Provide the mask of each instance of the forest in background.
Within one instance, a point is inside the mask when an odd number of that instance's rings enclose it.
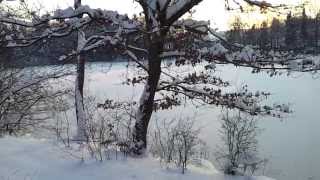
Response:
[[[258,46],[261,48],[271,50],[282,50],[284,51],[291,50],[302,53],[312,54],[316,54],[320,52],[320,12],[317,13],[315,17],[311,17],[306,13],[306,9],[302,7],[302,11],[300,13],[296,13],[288,12],[285,19],[283,21],[280,17],[275,17],[270,21],[265,20],[260,23],[256,23],[249,27],[248,23],[244,19],[239,16],[235,16],[233,20],[230,25],[230,29],[226,33],[226,37],[228,41],[235,43],[241,44]]]

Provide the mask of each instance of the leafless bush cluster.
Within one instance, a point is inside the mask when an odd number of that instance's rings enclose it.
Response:
[[[216,158],[220,165],[222,170],[227,174],[233,175],[240,174],[252,174],[263,165],[266,163],[266,160],[261,160],[258,156],[258,152],[257,147],[258,143],[257,138],[258,133],[261,131],[257,125],[257,119],[248,116],[239,112],[237,114],[233,114],[227,111],[226,113],[223,113],[221,120],[222,125],[220,132],[222,144],[217,147],[215,154]]]
[[[125,158],[128,155],[130,146],[131,133],[131,129],[132,119],[130,115],[130,111],[134,111],[132,109],[131,103],[125,102],[116,102],[108,100],[103,104],[99,104],[97,108],[96,104],[98,103],[93,103],[90,110],[90,105],[87,109],[89,122],[89,126],[88,137],[89,141],[93,142],[90,151],[99,156],[99,160],[103,161],[103,154],[108,159],[112,159],[113,157],[118,158],[119,151]],[[88,105],[89,103],[85,103]]]
[[[55,102],[57,97],[63,95],[66,91],[53,91],[50,87],[48,81],[54,78],[58,78],[62,76],[62,74],[47,74],[45,73],[40,75],[30,69],[21,69],[7,68],[1,64],[0,67],[0,136],[5,134],[16,135],[20,133],[25,132],[38,125],[42,122],[50,117],[51,107]]]
[[[132,123],[134,122],[130,113],[133,111],[133,104],[128,102],[117,102],[112,100],[108,100],[103,104],[98,104],[96,100],[92,97],[85,98],[85,110],[87,122],[86,129],[87,142],[76,142],[82,144],[85,149],[91,156],[97,160],[102,161],[106,159],[109,160],[114,158],[117,159],[121,156],[125,159],[129,154],[132,137]],[[62,140],[66,146],[70,146],[70,142],[77,140],[70,137],[72,133],[70,133],[70,124],[67,118],[64,122],[60,120],[57,124],[57,134],[58,138]],[[62,126],[61,123],[66,123]]]
[[[181,169],[184,174],[188,164],[188,163],[195,154],[196,156],[196,151],[200,141],[198,137],[200,130],[195,128],[193,118],[187,118],[183,119],[173,119],[170,121],[162,121],[160,125],[158,121],[156,121],[156,128],[151,134],[150,150],[152,154],[156,157],[160,158],[161,162],[167,165],[175,164],[178,168],[182,168]],[[205,153],[198,153],[203,155]]]

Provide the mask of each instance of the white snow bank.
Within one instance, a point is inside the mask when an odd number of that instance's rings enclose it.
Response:
[[[219,173],[210,162],[201,160],[202,161],[193,162],[186,174],[183,175],[176,171],[169,171],[161,167],[156,159],[148,158],[137,159],[129,158],[122,160],[107,160],[103,162],[98,162],[94,160],[86,161],[82,163],[78,158],[70,155],[70,151],[60,147],[54,143],[46,140],[41,140],[28,137],[19,138],[9,137],[0,138],[0,179],[21,180],[21,179],[34,180],[86,180],[90,179],[99,180],[129,180],[133,179],[140,180],[210,180],[273,180],[266,177],[233,177],[224,175]],[[75,155],[82,153],[75,150],[71,153]]]

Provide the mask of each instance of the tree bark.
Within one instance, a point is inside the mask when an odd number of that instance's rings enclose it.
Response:
[[[156,93],[161,73],[161,58],[160,56],[163,50],[164,41],[171,25],[193,7],[203,0],[199,0],[189,1],[182,5],[184,6],[176,5],[176,11],[168,16],[168,9],[171,1],[167,1],[161,9],[159,3],[157,3],[153,10],[151,6],[152,2],[146,0],[142,0],[138,1],[143,9],[143,12],[145,16],[146,29],[145,40],[145,46],[148,50],[148,78],[145,86],[144,91],[140,99],[140,104],[137,113],[135,126],[133,134],[133,139],[134,143],[133,152],[136,154],[142,154],[147,146],[147,131],[149,123],[153,110],[155,93]]]
[[[78,56],[77,57],[77,71],[75,87],[75,104],[76,108],[77,128],[77,140],[81,141],[85,141],[87,137],[86,132],[86,119],[84,106],[83,97],[84,76],[85,70],[85,61],[81,55],[80,55]]]
[[[85,60],[81,54],[80,53],[77,57],[77,71],[76,75],[75,92],[75,106],[76,110],[77,126],[77,140],[81,142],[86,140],[87,139],[86,130],[86,120],[84,104],[83,99],[83,88],[84,84],[85,66]],[[77,37],[78,39],[77,48],[79,52],[79,50],[84,37],[84,33],[79,30],[78,29],[78,33]],[[74,8],[76,9],[80,7],[81,5],[81,0],[75,0],[74,3]]]
[[[154,99],[161,73],[161,60],[160,55],[163,50],[163,42],[159,40],[161,36],[156,38],[157,40],[153,41],[149,38],[150,45],[148,49],[148,63],[149,67],[148,71],[149,75],[142,94],[140,100],[140,104],[136,116],[136,121],[134,129],[133,139],[134,143],[133,152],[138,155],[143,154],[147,146],[147,133],[148,127],[151,117],[153,111],[154,103]]]

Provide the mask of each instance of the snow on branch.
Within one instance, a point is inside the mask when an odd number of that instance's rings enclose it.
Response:
[[[283,51],[285,52],[270,50],[262,50],[258,48],[255,48],[251,46],[246,46],[238,51],[236,51],[226,55],[226,59],[222,60],[232,64],[239,66],[251,67],[255,69],[261,70],[265,69],[278,70],[283,70],[301,72],[314,72],[320,70],[320,57],[316,55],[297,54],[293,52],[289,52]]]
[[[171,52],[180,52],[176,59],[176,65],[192,64],[193,65],[201,64],[202,62],[206,62],[218,64],[232,64],[236,66],[249,67],[253,68],[253,72],[259,72],[263,70],[267,70],[272,74],[274,74],[278,71],[284,70],[290,72],[292,71],[297,72],[316,72],[320,70],[320,55],[312,55],[300,54],[290,51],[265,50],[259,47],[249,45],[245,46],[239,45],[234,45],[228,42],[224,38],[213,36],[209,36],[209,40],[202,38],[212,34],[212,30],[208,28],[207,34],[200,33],[195,31],[188,31],[184,32],[171,30],[170,38],[172,38],[175,45]],[[177,28],[182,28],[179,25]]]
[[[83,53],[85,53],[98,48],[101,47],[102,47],[109,43],[110,44],[116,45],[117,43],[117,39],[116,39],[111,36],[100,36],[96,35],[91,37],[87,39],[84,37],[79,38],[81,43],[80,42],[80,46],[78,46],[77,51],[73,51],[68,54],[60,56],[59,59],[60,61],[64,61],[71,58]]]
[[[55,38],[59,38],[64,37],[69,35],[73,32],[78,28],[82,27],[92,22],[91,21],[90,19],[80,20],[77,24],[68,25],[66,24],[59,27],[54,27],[45,29],[40,35],[31,35],[33,34],[28,35],[24,35],[15,39],[15,33],[6,35],[9,38],[7,38],[2,42],[7,45],[4,46],[10,48],[21,47],[25,47],[30,46],[42,40],[46,39]]]
[[[250,5],[257,6],[261,8],[274,8],[283,6],[281,5],[276,5],[278,6],[272,5],[273,4],[267,2],[263,0],[264,1],[249,0],[242,0],[244,1]]]
[[[210,22],[208,21],[199,21],[191,19],[184,19],[177,21],[172,25],[177,28],[182,28],[187,30],[190,31],[197,33],[207,34],[210,27]]]
[[[269,93],[261,92],[252,93],[248,91],[246,85],[242,90],[238,92],[231,93],[223,92],[223,90],[205,86],[201,88],[197,86],[191,86],[173,83],[168,86],[162,90],[176,94],[182,95],[192,100],[197,101],[201,104],[207,105],[206,104],[219,106],[234,109],[234,108],[252,115],[264,115],[278,117],[282,117],[284,114],[292,112],[287,104],[275,104],[271,106],[264,105],[260,105],[263,100],[267,98],[270,94]],[[178,102],[177,97],[173,95],[175,102]],[[166,95],[166,98],[171,97]],[[175,104],[180,104],[179,102]]]
[[[2,43],[7,44],[6,47],[24,47],[29,46],[45,38],[60,37],[66,36],[70,34],[78,29],[82,28],[87,25],[96,21],[100,23],[107,24],[114,26],[118,26],[123,32],[130,33],[136,31],[141,24],[137,21],[131,20],[127,16],[121,15],[114,11],[109,11],[98,9],[92,9],[87,6],[81,6],[75,10],[71,7],[64,9],[59,9],[55,11],[53,15],[47,15],[43,16],[35,21],[31,21],[26,19],[22,19],[8,16],[2,13],[0,16],[0,23],[11,25],[20,26],[33,29],[34,31],[42,29],[42,34],[36,33],[31,33],[32,31],[28,30],[28,37],[24,37],[14,38],[14,34],[8,33],[6,40],[0,40]],[[44,30],[42,25],[46,25],[47,26]],[[81,16],[83,18],[75,18]],[[83,17],[83,15],[89,15]]]
[[[152,29],[154,28],[158,28],[169,27],[181,17],[195,6],[204,0],[137,0],[135,1],[139,2],[143,9],[149,23],[153,26]]]
[[[274,3],[269,3],[268,0],[225,0],[225,3],[227,10],[236,10],[236,8],[232,7],[231,4],[232,3],[241,10],[241,12],[245,11],[245,5],[254,6],[260,8],[260,10],[263,14],[264,13],[268,10],[269,11],[274,11],[276,12],[280,10],[278,9],[286,10],[290,9],[288,5],[284,4]]]
[[[176,1],[172,1],[172,2],[169,6],[166,13],[167,25],[171,25],[172,24],[176,21],[183,15],[193,8],[195,6],[204,0],[178,0]]]
[[[32,80],[27,81],[23,81],[23,79],[20,79],[21,83],[22,82],[24,83],[17,84],[9,89],[8,88],[5,92],[1,90],[2,97],[0,99],[0,104],[1,104],[9,99],[15,94],[16,94],[25,89],[31,86],[33,86],[49,80],[52,79],[57,79],[68,75],[71,73],[59,72],[54,72],[56,73],[41,76],[37,76],[37,77],[32,79]],[[23,78],[22,76],[21,78]]]

